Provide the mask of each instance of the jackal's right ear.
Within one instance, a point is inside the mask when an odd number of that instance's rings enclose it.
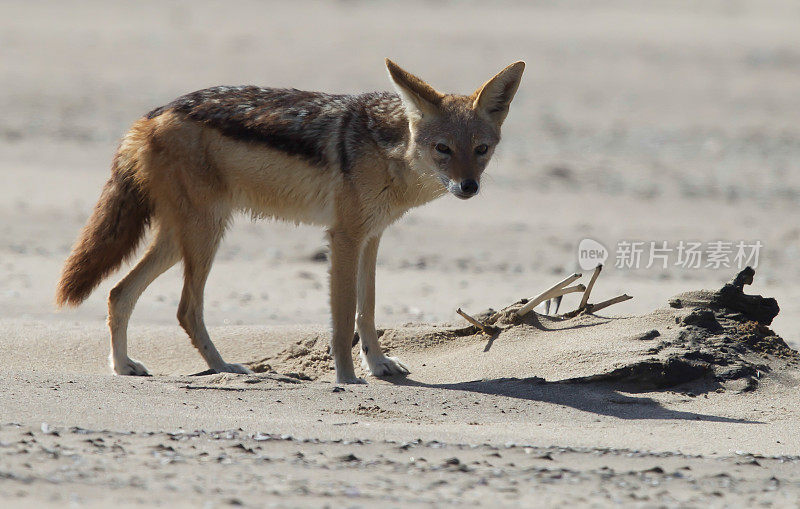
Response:
[[[508,66],[473,93],[474,100],[473,107],[495,121],[498,125],[502,124],[508,113],[509,107],[519,86],[525,66],[525,62],[519,61]]]
[[[409,114],[417,115],[421,117],[436,112],[443,96],[423,80],[406,71],[387,58],[385,61],[388,72]]]

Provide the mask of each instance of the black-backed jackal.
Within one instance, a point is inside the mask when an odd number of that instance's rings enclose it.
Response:
[[[210,368],[219,372],[249,372],[244,366],[225,362],[210,339],[203,320],[203,289],[218,246],[234,210],[246,210],[255,215],[320,225],[327,229],[331,249],[330,285],[333,334],[331,348],[338,382],[364,382],[355,375],[351,350],[354,326],[359,330],[362,364],[375,376],[409,373],[400,360],[383,355],[374,324],[375,263],[381,232],[408,210],[448,192],[464,200],[479,193],[480,177],[500,139],[500,130],[525,68],[523,61],[511,64],[469,96],[443,94],[387,59],[386,66],[398,92],[340,95],[250,86],[209,88],[185,95],[139,119],[122,140],[113,162],[111,175],[63,270],[56,297],[58,305],[78,305],[134,251],[149,225],[155,234],[143,258],[110,293],[108,322],[111,333],[110,363],[119,375],[146,375],[145,366],[127,356],[128,319],[139,296],[154,279],[179,261],[183,261],[184,283],[177,318]]]

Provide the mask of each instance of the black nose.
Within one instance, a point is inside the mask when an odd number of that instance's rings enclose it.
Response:
[[[460,184],[460,188],[462,192],[469,195],[473,195],[477,194],[479,189],[479,185],[477,181],[473,179],[464,179]]]

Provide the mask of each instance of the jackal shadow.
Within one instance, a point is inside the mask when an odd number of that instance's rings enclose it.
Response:
[[[623,394],[617,384],[605,382],[547,381],[540,378],[502,378],[438,384],[420,382],[408,377],[397,376],[385,379],[394,385],[433,389],[442,389],[468,392],[555,404],[580,410],[586,412],[629,420],[695,420],[702,421],[747,424],[763,424],[763,422],[668,409],[652,398],[645,396]],[[698,383],[708,385],[705,389],[711,389],[715,382],[703,381]]]

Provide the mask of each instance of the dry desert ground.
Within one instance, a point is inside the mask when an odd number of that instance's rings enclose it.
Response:
[[[800,29],[800,6],[791,1],[632,2],[307,2],[6,2],[0,4],[0,402],[0,504],[4,507],[593,506],[672,507],[797,506],[800,495],[800,402],[797,352],[800,342]],[[131,320],[130,349],[155,376],[115,378],[107,367],[106,295],[121,274],[114,275],[80,308],[57,311],[52,300],[61,265],[99,194],[118,140],[137,117],[185,92],[215,85],[254,84],[340,92],[389,89],[383,58],[390,57],[444,91],[467,93],[511,61],[526,60],[525,76],[479,196],[466,202],[447,196],[402,218],[383,237],[378,263],[377,320],[385,347],[411,367],[410,376],[337,387],[326,351],[329,329],[325,240],[320,229],[239,217],[225,238],[207,286],[206,322],[225,359],[250,365],[254,375],[209,374],[175,319],[181,286],[180,268],[171,269],[145,292]],[[755,278],[743,291],[777,299],[781,312],[768,327],[747,309],[718,304],[713,294],[739,271],[737,264],[696,268],[668,266],[617,267],[617,247],[629,243],[697,242],[761,243]],[[583,239],[594,239],[611,251],[592,299],[628,293],[635,298],[593,314],[569,318],[529,314],[523,321],[495,315],[500,332],[487,337],[454,313],[458,307],[487,321],[483,309],[511,307],[578,269],[577,245]],[[575,309],[580,295],[568,295],[560,311]]]

